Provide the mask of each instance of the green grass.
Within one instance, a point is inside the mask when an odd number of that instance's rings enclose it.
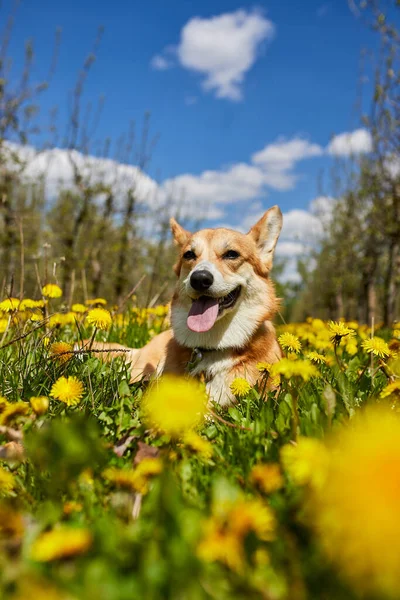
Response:
[[[226,411],[214,406],[216,417],[207,420],[198,433],[212,445],[212,458],[206,458],[186,445],[150,431],[142,420],[141,401],[144,390],[143,384],[129,385],[129,374],[122,359],[105,364],[92,355],[75,356],[63,365],[49,355],[45,329],[40,329],[0,350],[0,393],[9,403],[25,402],[26,412],[9,418],[0,431],[0,448],[18,431],[24,447],[24,460],[0,459],[0,465],[15,476],[14,490],[2,492],[0,477],[0,598],[56,598],[93,600],[170,599],[178,600],[217,599],[350,599],[356,597],[328,564],[301,515],[303,491],[286,476],[284,487],[268,495],[260,491],[250,478],[251,468],[257,463],[279,462],[280,448],[296,435],[323,438],[362,406],[375,401],[388,379],[380,369],[366,367],[370,357],[361,352],[352,357],[343,352],[341,365],[321,366],[321,377],[304,382],[300,379],[284,381],[278,394],[262,392],[263,385],[250,391],[247,397]],[[258,498],[271,508],[277,520],[274,540],[264,541],[251,532],[242,540],[243,567],[236,571],[220,561],[209,562],[198,558],[197,547],[204,533],[204,523],[214,509],[241,496],[248,499]],[[157,448],[163,464],[162,473],[151,480],[149,493],[143,496],[139,518],[132,518],[135,493],[111,484],[103,475],[106,467],[131,468],[141,443]],[[44,562],[33,560],[32,545],[41,533],[61,525],[89,529],[93,540],[89,548],[80,555]],[[47,414],[37,417],[29,407],[30,396],[49,396],[53,383],[62,375],[75,376],[84,383],[85,395],[75,408],[52,399]],[[164,325],[161,321],[154,325],[139,322],[137,315],[129,312],[124,326],[114,325],[108,333],[97,332],[97,338],[140,347]],[[79,330],[71,325],[51,332],[50,339],[72,341],[92,335],[82,324]],[[14,328],[5,336],[3,345],[25,332]],[[257,549],[266,551],[269,563],[257,563]],[[65,513],[65,505],[73,501],[79,505],[79,510]],[[126,448],[121,457],[115,451],[126,442]],[[293,430],[296,408],[299,428]],[[12,525],[21,516],[24,525]]]

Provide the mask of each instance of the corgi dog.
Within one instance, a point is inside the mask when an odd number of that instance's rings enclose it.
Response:
[[[256,366],[260,362],[274,363],[281,358],[282,352],[278,343],[272,321],[279,305],[270,275],[275,247],[282,227],[282,214],[278,206],[274,206],[245,234],[225,228],[204,229],[192,234],[184,229],[173,217],[170,221],[171,230],[180,254],[174,268],[177,278],[170,311],[171,329],[156,336],[143,348],[129,350],[118,344],[94,343],[91,348],[112,350],[105,355],[107,360],[121,354],[129,364],[132,382],[167,373],[202,377],[205,382],[210,399],[224,407],[236,401],[229,384],[237,377],[243,377],[253,386],[262,375]]]

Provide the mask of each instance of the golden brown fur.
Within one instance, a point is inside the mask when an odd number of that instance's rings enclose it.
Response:
[[[122,354],[130,365],[132,382],[164,373],[183,374],[188,373],[195,377],[201,376],[205,379],[211,398],[224,406],[235,400],[229,387],[235,377],[245,377],[251,384],[255,384],[260,375],[256,363],[263,362],[274,363],[282,356],[271,320],[279,307],[274,286],[269,276],[274,251],[281,227],[282,217],[278,207],[272,207],[246,235],[226,228],[206,229],[192,234],[183,229],[175,220],[171,218],[171,227],[175,241],[179,248],[179,258],[174,268],[178,278],[171,305],[171,329],[156,336],[143,348],[121,353],[125,348],[117,344],[93,344],[96,349],[106,348],[115,349],[106,360]],[[191,286],[191,275],[198,269],[206,269],[213,273],[214,281],[205,295],[219,302],[238,289],[239,296],[232,307],[220,308],[215,322],[209,330],[198,332],[191,330],[186,322],[193,302],[204,297]],[[228,259],[226,253],[233,250],[234,255]],[[198,361],[193,364],[195,355]]]

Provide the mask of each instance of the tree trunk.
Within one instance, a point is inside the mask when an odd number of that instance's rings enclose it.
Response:
[[[118,265],[115,284],[115,291],[117,298],[117,304],[121,301],[123,292],[126,285],[126,266],[129,249],[129,235],[131,227],[131,223],[135,210],[135,195],[133,190],[129,190],[127,200],[125,215],[121,233],[119,254],[118,259]]]
[[[396,238],[392,238],[389,246],[388,259],[388,263],[384,283],[383,317],[385,327],[390,327],[396,318],[396,305],[398,296],[400,289],[400,241]]]

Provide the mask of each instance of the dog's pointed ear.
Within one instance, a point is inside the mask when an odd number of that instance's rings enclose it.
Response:
[[[280,209],[276,204],[266,212],[256,224],[252,227],[248,233],[255,241],[259,249],[261,260],[269,269],[272,265],[272,262],[274,250],[282,227],[282,214]]]
[[[186,230],[172,217],[170,220],[170,226],[176,245],[183,246],[187,242],[191,234]]]

